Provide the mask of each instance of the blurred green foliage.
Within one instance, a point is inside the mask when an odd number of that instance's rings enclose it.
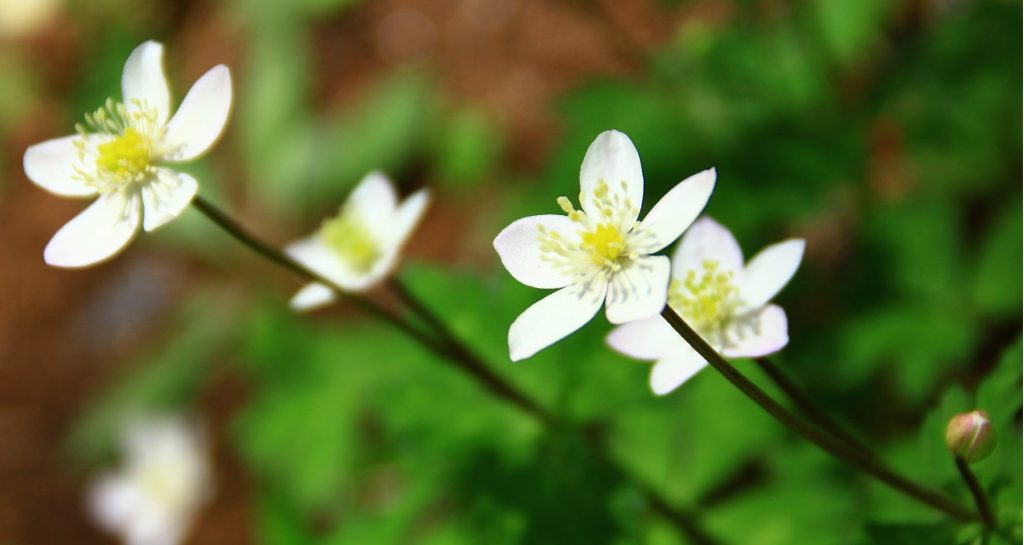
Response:
[[[245,191],[263,207],[312,227],[368,169],[383,169],[405,182],[416,176],[436,183],[440,200],[476,191],[498,193],[501,207],[479,221],[490,234],[521,215],[556,212],[554,197],[575,194],[582,153],[598,132],[612,127],[628,133],[640,151],[646,178],[646,206],[683,177],[714,164],[720,180],[707,212],[731,227],[747,252],[792,234],[810,239],[805,266],[779,299],[789,314],[792,343],[775,359],[784,370],[899,470],[969,506],[970,498],[941,442],[949,416],[977,407],[990,413],[1001,437],[997,454],[976,467],[999,515],[1000,534],[987,543],[1013,543],[1021,540],[1021,10],[1012,1],[936,2],[934,17],[913,12],[914,2],[778,2],[779,9],[763,10],[760,2],[737,2],[725,22],[687,21],[650,59],[649,69],[636,78],[584,82],[557,99],[561,133],[541,173],[524,173],[503,154],[510,139],[486,111],[448,98],[429,67],[395,69],[337,112],[314,103],[310,27],[319,17],[343,17],[355,2],[235,0],[252,40],[245,56],[230,147],[237,148]],[[262,545],[330,544],[687,543],[647,505],[635,484],[600,461],[574,428],[547,430],[386,326],[366,318],[294,316],[279,289],[248,304],[211,308],[183,324],[154,358],[139,365],[83,418],[71,444],[88,459],[107,443],[112,415],[129,406],[186,403],[217,363],[244,378],[247,399],[231,419],[228,442],[254,480],[256,532]],[[599,431],[617,462],[676,505],[695,511],[706,530],[724,543],[771,545],[810,543],[981,543],[978,526],[958,525],[840,464],[785,431],[710,370],[702,373],[671,396],[656,399],[646,389],[647,366],[618,357],[602,344],[608,326],[601,320],[520,365],[507,363],[507,324],[542,293],[515,283],[494,261],[478,268],[416,263],[404,267],[402,277],[496,373],[575,426]],[[93,105],[106,94],[135,38],[115,31],[99,47],[75,100]],[[237,249],[203,252],[208,260],[231,267]],[[754,366],[739,363],[745,374],[772,390]],[[186,240],[202,238],[202,224],[186,227]]]

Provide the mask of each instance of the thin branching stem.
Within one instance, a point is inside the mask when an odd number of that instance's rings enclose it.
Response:
[[[414,327],[399,316],[368,299],[344,291],[337,284],[305,266],[249,232],[239,223],[204,198],[198,196],[192,201],[195,208],[230,235],[266,259],[308,280],[320,283],[331,289],[337,295],[353,302],[366,311],[396,328],[436,355],[453,364],[475,380],[489,392],[533,416],[550,430],[562,424],[555,416],[523,394],[494,372],[453,335],[433,313],[398,282],[392,282],[391,286],[403,302],[440,336],[438,340]],[[584,433],[590,445],[596,449],[595,454],[618,474],[631,481],[646,498],[655,511],[671,522],[696,545],[716,545],[720,542],[703,530],[692,513],[673,506],[664,496],[635,478],[602,448],[601,442]]]
[[[941,494],[923,487],[897,474],[873,457],[863,457],[850,450],[833,436],[791,413],[743,375],[703,339],[671,308],[671,307],[666,306],[662,312],[663,317],[694,350],[731,383],[773,417],[791,430],[802,436],[833,456],[861,470],[902,493],[962,521],[979,521],[978,515],[956,504]]]
[[[961,476],[970,490],[983,524],[990,528],[994,526],[994,517],[986,495],[980,483],[969,466],[969,463],[962,457],[958,456],[954,456],[957,468]]]
[[[864,457],[877,458],[877,455],[859,440],[847,431],[846,427],[834,419],[823,410],[772,361],[767,358],[761,357],[754,360],[767,377],[768,376],[802,413],[820,427],[845,444],[847,448]]]

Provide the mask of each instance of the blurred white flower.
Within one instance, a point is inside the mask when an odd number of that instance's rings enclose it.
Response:
[[[380,172],[370,172],[354,189],[337,216],[326,220],[318,231],[311,236],[294,242],[285,247],[285,253],[346,291],[361,292],[372,288],[389,274],[397,263],[401,250],[425,212],[429,199],[429,192],[424,189],[416,192],[400,203],[392,183]],[[325,285],[314,282],[306,285],[291,299],[293,310],[305,311],[334,302],[335,293]]]
[[[106,530],[121,537],[126,545],[176,545],[182,542],[199,509],[209,500],[212,492],[212,478],[206,443],[201,433],[194,425],[172,416],[137,420],[126,428],[122,441],[123,466],[120,471],[109,473],[96,480],[89,492],[89,507],[95,521]]]
[[[670,265],[668,257],[651,255],[675,241],[704,208],[714,188],[716,171],[710,169],[696,174],[679,183],[656,204],[642,222],[638,222],[643,194],[643,179],[639,157],[633,144],[625,134],[617,131],[607,131],[600,134],[588,149],[581,167],[580,210],[576,210],[567,197],[556,200],[566,215],[542,215],[523,218],[506,227],[494,240],[494,246],[507,270],[521,283],[537,288],[558,290],[529,307],[511,325],[508,338],[510,358],[515,361],[527,358],[580,328],[593,317],[604,302],[608,321],[622,323],[652,316],[665,307]]]
[[[51,22],[60,11],[62,0],[0,0],[0,38],[8,38],[15,39],[29,36],[42,29]]]
[[[28,177],[43,189],[65,197],[82,198],[99,197],[92,204],[58,231],[46,247],[43,257],[48,264],[63,267],[84,267],[104,260],[114,255],[131,241],[141,224],[146,231],[152,231],[180,215],[196,193],[198,185],[193,177],[164,165],[195,159],[211,147],[220,135],[226,123],[232,101],[231,78],[227,67],[219,64],[197,80],[174,115],[170,116],[170,93],[163,69],[163,45],[150,41],[137,47],[127,60],[122,77],[123,102],[108,101],[96,112],[86,115],[86,122],[77,126],[78,134],[46,141],[29,147],[24,156],[24,168]]]
[[[759,357],[778,351],[788,343],[787,319],[783,309],[767,302],[785,286],[795,273],[802,258],[805,242],[799,239],[792,239],[766,247],[744,266],[742,252],[731,232],[710,218],[704,217],[697,221],[684,236],[673,256],[671,281],[668,298],[669,305],[714,348],[727,358]],[[643,360],[657,360],[650,373],[650,387],[659,396],[671,392],[708,364],[660,315],[650,318],[622,325],[613,330],[607,338],[609,345],[623,354]]]

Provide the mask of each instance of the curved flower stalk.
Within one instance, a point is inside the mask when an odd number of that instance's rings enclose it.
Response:
[[[628,137],[619,131],[607,131],[600,134],[587,151],[581,167],[580,210],[575,209],[567,197],[556,200],[566,215],[542,215],[523,218],[506,227],[494,240],[494,246],[507,270],[521,283],[537,288],[558,290],[529,307],[511,325],[508,338],[511,360],[516,361],[530,357],[585,325],[604,304],[608,321],[619,324],[656,315],[665,306],[670,264],[668,257],[652,255],[675,241],[704,208],[714,188],[716,174],[714,169],[706,170],[688,178],[674,187],[654,206],[643,221],[638,221],[643,195],[643,178],[638,153]]]
[[[430,193],[425,189],[417,191],[399,204],[397,193],[388,178],[379,172],[371,172],[358,184],[336,216],[325,221],[319,230],[311,236],[294,242],[285,247],[286,254],[348,292],[362,292],[374,287],[395,268],[402,249],[426,211]],[[336,295],[331,288],[320,283],[312,282],[303,287],[291,300],[292,309],[299,311],[311,310],[333,302]]]
[[[91,487],[88,500],[91,513],[98,524],[110,532],[119,535],[127,545],[175,545],[182,542],[196,514],[212,495],[212,478],[205,437],[195,425],[175,417],[153,417],[136,421],[126,428],[122,445],[124,464],[121,470],[101,476]]]
[[[163,45],[149,40],[136,48],[127,59],[122,77],[122,102],[108,101],[76,127],[79,134],[46,141],[29,147],[24,156],[24,168],[29,179],[47,191],[70,198],[99,198],[56,233],[44,250],[44,259],[50,265],[62,267],[85,267],[113,257],[134,238],[140,225],[146,231],[152,231],[180,215],[197,192],[198,182],[191,176],[173,169],[170,165],[195,159],[208,150],[218,139],[227,121],[232,100],[231,76],[227,67],[219,65],[208,71],[193,85],[175,114],[171,116],[170,92],[163,68]]]
[[[792,239],[769,246],[756,255],[744,266],[742,251],[730,231],[708,217],[698,219],[683,237],[672,258],[672,277],[667,303],[716,350],[728,358],[761,357],[780,350],[788,343],[787,319],[782,307],[768,303],[794,275],[802,258],[805,242],[799,239]],[[607,341],[617,351],[640,360],[656,360],[650,375],[650,385],[655,394],[664,395],[674,390],[707,365],[706,361],[659,316],[618,326],[609,334]]]

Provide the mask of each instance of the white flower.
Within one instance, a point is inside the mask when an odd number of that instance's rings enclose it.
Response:
[[[182,542],[199,509],[210,498],[212,491],[212,477],[204,438],[196,427],[177,418],[161,417],[136,421],[126,428],[122,445],[124,462],[121,470],[101,476],[91,487],[89,495],[90,511],[97,523],[109,532],[119,535],[127,545],[175,545]]]
[[[31,1],[19,0],[0,0],[0,39],[19,39],[45,29],[47,25],[51,24],[63,6],[61,0],[35,0]]]
[[[136,48],[127,60],[122,77],[122,102],[109,101],[78,126],[78,134],[51,140],[29,147],[24,156],[24,168],[28,177],[43,189],[62,196],[78,198],[98,197],[92,204],[58,231],[46,247],[43,257],[48,264],[63,267],[83,267],[102,261],[114,255],[131,241],[141,224],[146,231],[152,231],[178,216],[192,200],[199,186],[194,178],[164,165],[195,159],[212,146],[224,129],[232,100],[230,72],[225,66],[219,65],[208,71],[192,87],[174,116],[170,116],[170,93],[163,69],[163,45],[150,41]]]
[[[788,342],[787,319],[781,307],[768,303],[794,275],[802,258],[805,242],[799,239],[792,239],[766,247],[744,266],[742,252],[731,232],[706,216],[697,221],[684,236],[674,254],[668,304],[714,348],[727,358],[759,357],[781,350]],[[650,374],[650,386],[657,395],[668,394],[708,364],[660,315],[619,326],[608,335],[608,343],[618,352],[643,360],[657,360]]]
[[[567,197],[556,200],[566,215],[542,215],[523,218],[506,227],[494,240],[494,246],[507,270],[521,283],[537,288],[558,290],[529,307],[511,325],[508,338],[510,358],[515,361],[527,358],[585,325],[605,303],[607,319],[613,323],[623,323],[657,314],[665,306],[670,264],[668,257],[651,255],[675,241],[704,208],[714,187],[715,171],[710,169],[692,176],[675,186],[651,210],[642,222],[638,222],[643,194],[643,178],[638,153],[629,138],[619,131],[605,131],[598,136],[585,154],[580,173],[580,210],[575,210]]]
[[[397,194],[391,182],[380,172],[372,172],[365,177],[352,192],[336,217],[326,220],[318,231],[311,236],[291,243],[284,249],[287,254],[343,289],[352,292],[366,291],[376,285],[394,269],[401,250],[425,212],[430,193],[425,189],[416,192],[399,204]],[[331,303],[336,295],[325,285],[314,282],[302,288],[291,300],[293,310],[305,311]]]

